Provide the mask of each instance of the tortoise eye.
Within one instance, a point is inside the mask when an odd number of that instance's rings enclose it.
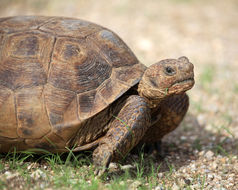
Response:
[[[175,73],[176,75],[176,72],[172,67],[168,66],[166,67],[165,68],[165,74],[169,75],[170,76],[174,75]]]

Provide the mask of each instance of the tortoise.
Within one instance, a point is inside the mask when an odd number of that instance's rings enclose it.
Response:
[[[96,166],[108,167],[109,163],[120,159],[139,143],[156,143],[165,135],[173,130],[179,125],[187,111],[189,104],[189,99],[185,92],[193,87],[194,83],[193,65],[187,57],[183,56],[177,59],[165,59],[147,67],[140,62],[126,44],[113,32],[106,28],[84,20],[61,17],[27,16],[19,16],[15,17],[0,18],[0,152],[7,152],[15,149],[20,151],[30,149],[43,149],[53,152],[79,151],[93,149],[93,161]]]

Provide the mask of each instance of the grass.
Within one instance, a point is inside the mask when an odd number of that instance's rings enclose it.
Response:
[[[234,93],[237,93],[238,95],[238,84],[236,84],[238,83],[234,84]]]
[[[212,83],[216,74],[216,69],[213,65],[209,64],[207,64],[203,69],[203,70],[200,75],[199,80],[202,87],[203,88],[209,92],[211,91],[212,87]]]
[[[195,139],[192,145],[193,149],[200,151],[202,150],[201,140],[198,138],[196,139]]]
[[[40,189],[44,188],[59,189],[127,189],[131,188],[140,189],[154,189],[158,187],[165,189],[173,189],[176,182],[177,184],[177,177],[173,175],[180,169],[167,156],[163,161],[159,162],[152,157],[142,152],[134,156],[130,155],[120,164],[124,165],[128,163],[135,167],[129,169],[116,171],[116,172],[110,170],[101,177],[95,176],[91,156],[91,152],[85,153],[73,153],[71,150],[69,153],[59,154],[51,154],[37,155],[30,152],[23,152],[19,153],[15,152],[7,154],[2,154],[0,158],[0,189],[10,189],[14,187],[30,189]],[[190,175],[190,179],[183,178],[184,180],[182,184],[180,183],[179,187],[183,187],[185,189],[193,189],[193,184],[199,184],[199,189],[206,189],[207,181],[206,175],[203,172],[198,175]],[[213,144],[213,150],[216,155],[222,155],[231,159],[230,154],[225,148],[223,142],[219,144]],[[203,148],[202,139],[197,138],[194,141],[192,148],[199,151]],[[178,148],[170,147],[173,152]],[[160,173],[164,175],[162,177],[158,175]],[[167,185],[169,180],[171,185]]]
[[[0,182],[1,186],[0,189],[6,188],[10,188],[15,181],[16,180],[21,184],[28,188],[47,188],[49,187],[55,189],[61,188],[62,189],[66,188],[75,189],[99,189],[103,184],[109,189],[128,189],[129,185],[133,184],[135,179],[143,190],[143,185],[146,181],[152,187],[154,187],[156,179],[156,173],[153,165],[151,162],[151,171],[147,180],[144,179],[145,165],[143,153],[140,155],[139,162],[135,162],[136,168],[132,171],[127,170],[119,175],[111,174],[106,174],[100,178],[94,175],[94,169],[91,160],[81,154],[76,155],[71,152],[68,154],[50,154],[42,156],[32,154],[29,152],[18,153],[14,152],[5,155],[1,155],[0,164],[0,174],[4,174],[6,169],[8,172],[3,179],[0,176]],[[31,167],[28,165],[34,165]],[[13,177],[7,177],[12,175]],[[11,178],[11,181],[8,180]]]

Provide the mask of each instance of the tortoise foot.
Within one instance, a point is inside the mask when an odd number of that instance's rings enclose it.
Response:
[[[108,148],[105,143],[104,145],[102,145],[96,148],[93,153],[93,161],[95,168],[96,166],[95,170],[95,174],[99,176],[103,175],[107,169],[112,159],[112,152],[108,151]]]

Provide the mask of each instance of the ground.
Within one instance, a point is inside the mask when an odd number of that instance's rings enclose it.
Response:
[[[47,154],[42,157],[34,156],[30,153],[20,155],[16,154],[0,155],[0,189],[69,189],[153,189],[234,189],[238,189],[238,74],[238,21],[238,2],[234,0],[225,1],[219,0],[166,0],[162,1],[148,0],[116,0],[112,1],[104,0],[99,1],[87,0],[78,1],[74,0],[41,0],[7,0],[0,0],[0,16],[21,15],[52,15],[76,17],[92,21],[112,29],[125,41],[137,56],[140,61],[148,65],[165,58],[177,58],[183,55],[188,57],[195,67],[195,77],[196,83],[193,89],[189,92],[190,100],[190,107],[185,119],[177,130],[166,136],[163,140],[163,147],[167,156],[163,159],[151,155],[143,154],[135,155],[129,154],[127,158],[119,164],[111,164],[108,174],[99,178],[94,175],[90,154],[71,154],[65,155]]]

